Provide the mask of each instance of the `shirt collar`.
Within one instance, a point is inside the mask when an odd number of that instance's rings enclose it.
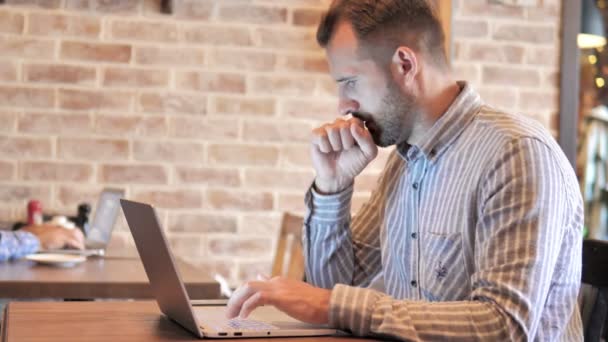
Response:
[[[472,120],[479,109],[483,105],[480,95],[466,82],[462,81],[458,81],[461,91],[444,114],[436,121],[418,145],[410,145],[406,143],[397,146],[397,150],[403,158],[410,162],[423,155],[430,160],[434,160],[447,149],[450,145],[463,131]]]

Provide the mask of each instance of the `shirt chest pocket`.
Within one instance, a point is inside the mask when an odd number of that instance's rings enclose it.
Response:
[[[420,251],[421,293],[426,300],[433,301],[440,301],[461,300],[467,297],[470,292],[470,279],[464,263],[462,238],[460,232],[447,234],[428,232],[422,232],[420,236]]]

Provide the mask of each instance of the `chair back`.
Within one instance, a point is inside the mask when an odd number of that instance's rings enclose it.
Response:
[[[302,236],[303,218],[299,216],[288,213],[284,213],[282,220],[277,246],[277,248],[272,269],[272,276],[281,276],[293,279],[303,280],[305,275],[304,255],[301,240]]]

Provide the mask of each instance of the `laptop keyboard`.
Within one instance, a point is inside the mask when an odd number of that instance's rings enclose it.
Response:
[[[265,322],[248,319],[233,319],[228,321],[223,324],[215,325],[214,328],[219,331],[259,331],[276,330],[280,328]]]

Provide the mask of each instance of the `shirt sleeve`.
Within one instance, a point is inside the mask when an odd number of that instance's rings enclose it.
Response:
[[[545,144],[534,139],[522,138],[509,142],[489,167],[479,189],[478,212],[479,217],[476,232],[475,268],[471,278],[472,290],[467,300],[447,302],[426,302],[394,299],[384,293],[337,284],[333,289],[330,302],[330,325],[336,328],[348,330],[359,336],[383,336],[410,341],[430,341],[447,339],[451,341],[495,341],[504,340],[523,341],[535,339],[545,305],[562,305],[565,313],[574,311],[580,279],[580,265],[580,252],[582,240],[580,195],[574,174],[564,176],[563,163]],[[561,287],[559,296],[548,298],[550,287]],[[554,330],[564,329],[570,315],[565,315],[564,327],[550,327]]]
[[[322,195],[316,192],[312,185],[306,196],[306,203],[308,210],[305,220],[303,236],[303,242],[305,254],[307,281],[316,286],[329,289],[338,283],[365,287],[369,285],[381,271],[380,227],[382,223],[386,196],[385,193],[398,172],[398,157],[394,151],[379,181],[378,188],[373,192],[369,201],[365,203],[351,222],[351,201],[353,193],[352,186],[340,193],[332,195]]]
[[[31,233],[23,231],[0,231],[0,261],[5,261],[11,259],[18,259],[28,254],[35,253],[39,248],[39,241],[37,237]]]

